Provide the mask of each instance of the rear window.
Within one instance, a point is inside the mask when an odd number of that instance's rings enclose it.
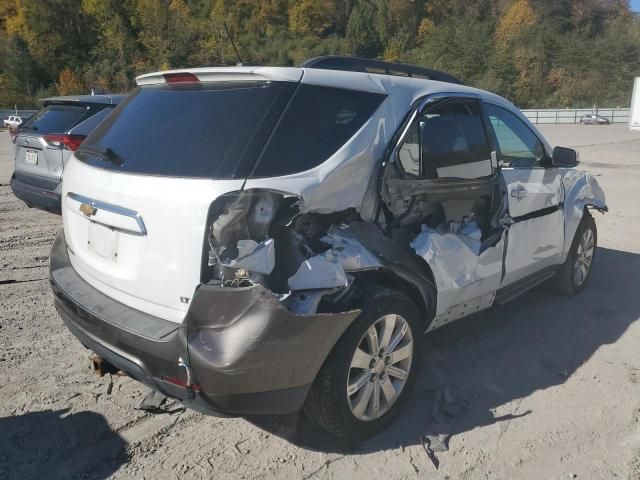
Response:
[[[22,131],[27,132],[32,132],[40,134],[63,133],[67,132],[70,128],[104,108],[102,105],[48,105],[42,109],[28,120],[22,127]]]
[[[309,85],[302,84],[297,90],[295,96],[286,110],[276,132],[272,137],[254,171],[251,177],[272,177],[296,173],[314,168],[328,159],[359,130],[383,101],[386,95],[373,93]]]
[[[76,125],[70,132],[70,134],[87,136],[89,134],[113,111],[114,107],[108,106],[94,115]]]
[[[291,82],[220,82],[201,84],[165,84],[140,87],[124,101],[90,134],[76,154],[79,159],[90,165],[121,172],[183,177],[236,178],[246,177],[283,110],[296,85]]]

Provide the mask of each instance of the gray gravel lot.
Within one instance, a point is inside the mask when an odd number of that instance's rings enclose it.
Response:
[[[602,479],[607,478],[640,479],[640,223],[640,133],[629,133],[624,126],[543,126],[550,143],[577,147],[583,162],[581,167],[597,175],[607,194],[610,211],[605,217],[595,213],[599,231],[599,247],[589,285],[578,297],[563,298],[540,287],[504,307],[465,319],[428,336],[420,379],[406,411],[391,429],[350,452],[324,436],[301,426],[296,416],[250,419],[221,419],[181,411],[169,403],[166,413],[153,415],[134,410],[145,390],[129,378],[114,378],[113,393],[107,394],[108,379],[93,378],[88,369],[88,352],[69,334],[53,308],[47,277],[49,247],[60,225],[60,217],[27,208],[13,196],[8,185],[13,155],[7,132],[0,130],[0,478],[241,478],[458,479]],[[454,422],[449,452],[437,454],[441,465],[436,471],[419,443],[419,435],[425,431],[437,388],[445,386],[468,402],[468,411]]]

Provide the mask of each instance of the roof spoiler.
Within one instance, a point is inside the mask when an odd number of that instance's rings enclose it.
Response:
[[[305,61],[299,67],[333,70],[348,71],[381,74],[425,79],[450,83],[462,85],[463,83],[457,78],[450,74],[432,69],[378,60],[347,56],[327,55],[313,58]]]

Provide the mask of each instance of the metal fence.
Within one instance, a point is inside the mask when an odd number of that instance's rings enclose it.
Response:
[[[0,109],[0,120],[4,119],[8,116],[12,116],[16,115],[20,117],[24,120],[37,112],[39,110],[16,110],[18,111],[11,109]],[[1,121],[0,122],[1,127]]]
[[[630,113],[630,108],[597,108],[593,109],[533,109],[521,110],[533,124],[578,124],[582,115],[595,113],[608,119],[613,123],[629,123]],[[17,115],[24,119],[36,113],[38,110],[18,110]],[[15,110],[4,109],[0,109],[0,120],[5,118],[10,115],[16,115]]]
[[[611,123],[628,123],[630,116],[630,108],[596,108],[592,109],[535,109],[521,110],[533,124],[572,124],[579,123],[582,116],[588,114],[597,114],[611,121]]]

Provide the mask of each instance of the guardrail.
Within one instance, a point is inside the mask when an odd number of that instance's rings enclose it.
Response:
[[[630,116],[630,108],[596,108],[594,109],[532,109],[522,110],[522,112],[533,124],[575,124],[580,122],[580,118],[584,115],[594,113],[607,119],[612,123],[628,123]]]
[[[597,108],[595,109],[530,109],[522,110],[523,114],[534,124],[574,124],[579,123],[580,119],[583,115],[594,113],[608,119],[613,123],[629,123],[630,115],[630,108]],[[17,115],[24,119],[29,117],[39,110],[18,110]],[[15,110],[4,109],[0,109],[0,120],[10,115],[16,115]]]

